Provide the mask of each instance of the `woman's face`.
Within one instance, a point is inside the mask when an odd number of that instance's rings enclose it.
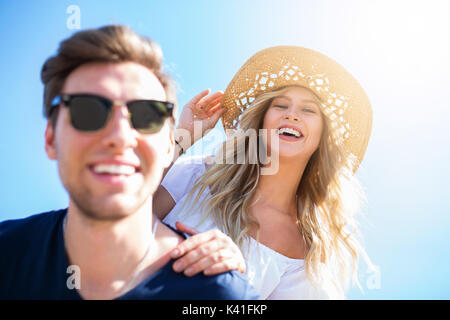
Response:
[[[319,145],[323,127],[322,115],[320,109],[320,102],[314,94],[308,89],[302,87],[294,86],[288,88],[285,92],[273,99],[264,117],[262,129],[266,129],[272,138],[265,141],[268,150],[268,154],[273,155],[272,145],[274,141],[278,142],[279,157],[301,157],[305,159],[309,159]],[[265,133],[262,137],[266,137]]]

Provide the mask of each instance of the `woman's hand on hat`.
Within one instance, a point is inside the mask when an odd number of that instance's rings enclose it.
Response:
[[[221,101],[223,96],[223,91],[218,91],[210,95],[211,90],[207,89],[198,94],[185,105],[182,111],[177,129],[183,129],[189,131],[191,139],[191,145],[205,135],[206,131],[213,128],[225,110],[221,105]],[[201,125],[201,137],[198,132],[193,132],[196,124],[199,128]]]
[[[239,248],[231,239],[222,232],[216,229],[201,233],[196,230],[185,225],[177,221],[176,226],[178,230],[193,235],[181,243],[172,251],[171,256],[174,259],[178,259],[173,265],[174,271],[179,272],[183,272],[187,276],[193,276],[201,272],[207,275],[215,275],[233,270],[237,270],[242,273],[246,273],[246,264],[242,254]]]

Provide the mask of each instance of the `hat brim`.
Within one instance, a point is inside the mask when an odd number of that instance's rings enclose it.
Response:
[[[372,109],[369,99],[364,90],[355,78],[337,62],[319,52],[306,48],[294,46],[279,46],[265,49],[252,56],[237,72],[226,89],[222,101],[222,105],[226,110],[222,117],[224,129],[237,129],[240,116],[256,97],[265,92],[269,92],[284,87],[294,85],[302,86],[310,89],[323,101],[323,113],[329,117],[333,126],[337,126],[337,131],[342,139],[347,152],[356,156],[359,162],[356,166],[355,171],[361,162],[366,151],[372,128]]]

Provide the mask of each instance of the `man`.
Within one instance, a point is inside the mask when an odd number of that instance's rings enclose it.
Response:
[[[162,53],[155,43],[139,36],[128,28],[120,26],[109,26],[98,29],[82,31],[62,42],[57,55],[48,59],[42,69],[41,75],[44,86],[44,101],[45,115],[49,119],[45,133],[45,147],[48,157],[57,161],[60,178],[69,195],[68,209],[35,215],[25,219],[0,223],[0,299],[253,299],[257,298],[244,276],[235,271],[209,277],[202,275],[187,277],[173,271],[169,252],[185,239],[155,218],[152,213],[152,195],[158,187],[164,169],[170,165],[174,150],[173,129],[175,112],[173,102],[175,98],[171,81],[162,71]]]

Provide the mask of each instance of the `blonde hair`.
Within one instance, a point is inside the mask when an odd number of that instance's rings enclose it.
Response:
[[[358,228],[355,216],[360,208],[360,204],[364,199],[364,193],[357,179],[353,173],[356,157],[345,153],[336,130],[332,130],[331,121],[321,110],[324,125],[319,146],[309,160],[302,177],[297,193],[298,208],[297,213],[298,225],[309,250],[305,260],[305,267],[308,278],[320,288],[333,292],[332,296],[343,297],[351,279],[360,287],[357,274],[359,252],[363,252],[363,257],[367,257],[358,239]],[[243,249],[243,239],[249,236],[249,226],[253,225],[259,230],[258,222],[249,214],[248,209],[258,184],[262,166],[260,162],[251,162],[251,157],[259,152],[259,144],[249,142],[250,138],[245,132],[252,129],[257,130],[261,128],[265,114],[273,99],[291,87],[285,87],[278,90],[262,94],[254,100],[250,107],[243,113],[240,122],[240,129],[223,143],[218,152],[226,157],[224,163],[216,163],[199,178],[188,195],[186,203],[198,192],[191,205],[191,209],[199,200],[201,195],[209,188],[211,194],[198,207],[205,217],[211,216],[219,228],[229,236]],[[237,156],[237,147],[230,151],[226,144],[235,139],[238,143],[245,143],[245,164],[239,164],[232,160]]]

